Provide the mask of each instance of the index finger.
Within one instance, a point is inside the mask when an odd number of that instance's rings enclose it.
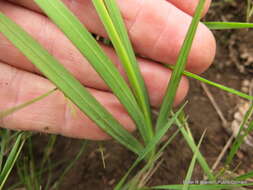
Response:
[[[169,2],[173,4],[177,7],[185,12],[190,15],[193,15],[196,8],[199,2],[199,0],[166,0]],[[207,12],[210,6],[211,2],[211,0],[206,0],[204,10],[202,14],[202,16],[206,16],[205,15]]]

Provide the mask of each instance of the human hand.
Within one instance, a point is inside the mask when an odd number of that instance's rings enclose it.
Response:
[[[199,0],[127,0],[129,1],[119,0],[119,4],[128,29],[131,40],[135,50],[139,55],[143,55],[147,59],[137,58],[150,95],[150,99],[152,106],[157,108],[161,104],[171,73],[171,71],[156,63],[161,62],[169,64],[175,63],[189,25],[191,21],[191,16]],[[30,0],[10,0],[9,2],[5,1],[0,1],[0,11],[8,16],[20,25],[36,39],[71,72],[82,84],[86,86],[95,97],[99,101],[129,130],[134,130],[134,125],[130,118],[122,106],[103,81],[78,51],[64,35],[48,18],[43,15],[38,7]],[[102,132],[95,124],[76,108],[76,114],[72,113],[69,103],[62,93],[57,91],[57,92],[36,103],[33,104],[1,120],[0,125],[6,128],[18,130],[29,130],[60,134],[65,136],[98,140],[107,138],[107,135]],[[0,111],[25,102],[45,93],[54,88],[54,86],[50,81],[43,77],[39,71],[4,37],[0,34]],[[188,61],[187,68],[190,72],[200,73],[206,70],[210,65],[214,57],[215,51],[215,41],[211,32],[202,24],[200,24],[193,45]],[[90,31],[101,36],[107,36],[92,5],[91,0],[63,0],[69,7],[87,27]],[[175,101],[175,105],[180,103],[186,95],[188,90],[188,84],[187,79],[183,77],[178,90]],[[122,73],[122,69],[119,65],[119,61],[115,53],[111,48],[101,45]],[[211,1],[207,1],[205,12],[206,12]]]

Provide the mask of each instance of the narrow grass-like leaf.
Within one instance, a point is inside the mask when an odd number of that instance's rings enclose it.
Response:
[[[243,183],[241,184],[211,184],[189,185],[189,190],[213,190],[230,189],[242,187],[252,186],[253,184],[253,183],[249,183],[243,184]],[[153,189],[172,190],[182,190],[183,185],[160,185],[162,186],[157,186],[150,188]],[[203,181],[204,184],[207,181]]]
[[[61,183],[63,182],[64,178],[66,175],[73,167],[76,163],[81,157],[85,151],[86,149],[86,147],[88,143],[88,141],[85,141],[85,140],[81,142],[81,146],[80,149],[74,159],[71,161],[70,162],[68,165],[63,171],[61,175],[50,189],[60,189],[58,188]]]
[[[18,183],[11,185],[13,186],[8,187],[8,190],[16,190],[19,189],[17,188],[22,186],[26,183],[24,179],[26,177],[24,173],[21,172],[23,172],[23,168],[20,167],[24,166],[23,161],[22,163],[18,163],[17,166],[18,173],[20,180]],[[48,166],[44,168],[40,171],[36,173],[36,177],[43,174],[43,173],[50,172],[50,170],[51,170],[60,166],[61,165],[70,163],[69,162],[69,160],[65,159],[66,160],[61,160],[55,163],[54,163],[50,166]],[[27,189],[29,189],[28,187]],[[32,190],[34,190],[33,188]]]
[[[48,142],[45,146],[43,151],[43,155],[42,157],[40,166],[38,168],[44,169],[46,164],[49,166],[49,171],[47,177],[48,178],[47,181],[46,185],[44,187],[45,190],[49,189],[49,187],[51,176],[51,169],[50,156],[52,153],[58,136],[56,135],[50,135]],[[43,176],[36,173],[35,177],[34,178],[41,183],[43,180]],[[31,146],[29,146],[29,152],[32,152],[29,154],[33,154],[33,147]],[[32,142],[32,139],[31,140]]]
[[[150,142],[145,148],[139,155],[135,162],[133,164],[124,176],[116,186],[114,189],[115,190],[121,190],[122,187],[127,178],[132,171],[147,155],[153,150],[156,145],[157,147],[161,139],[175,122],[176,121],[178,116],[180,115],[183,110],[185,106],[184,104],[173,116],[167,123],[165,126],[158,131]],[[153,159],[149,160],[152,161],[152,160]],[[164,146],[163,148],[165,148]]]
[[[197,159],[204,172],[208,177],[209,180],[214,180],[215,178],[211,171],[211,170],[205,159],[201,153],[198,149],[196,144],[195,143],[193,138],[189,130],[187,131],[184,126],[186,122],[187,121],[182,121],[178,119],[176,121],[180,131],[190,148],[191,148],[192,152],[197,152]]]
[[[184,75],[191,78],[195,79],[199,81],[215,87],[232,94],[236,95],[245,99],[253,101],[253,96],[251,96],[249,95],[234,89],[228,87],[214,82],[206,79],[200,76],[187,71],[184,71],[183,74]],[[163,65],[173,70],[176,67],[169,65]]]
[[[146,134],[145,142],[147,143],[153,137],[153,133],[150,107],[148,94],[145,85],[144,81],[140,72],[140,68],[139,67],[127,33],[121,14],[118,8],[115,0],[92,0],[95,7],[100,18],[103,23],[119,57],[123,66],[128,77],[129,82],[135,95],[136,99],[144,114],[146,123],[146,128],[144,131]]]
[[[232,145],[229,153],[226,160],[226,166],[228,166],[232,161],[237,152],[242,144],[243,144],[245,137],[249,135],[249,134],[253,129],[253,122],[252,120],[246,128],[247,123],[252,115],[253,113],[253,102],[250,107],[244,117],[242,122],[240,126],[240,129],[234,142]]]
[[[163,152],[168,146],[175,138],[179,133],[181,131],[177,130],[176,130],[163,145],[150,160],[146,164],[141,170],[139,170],[136,176],[132,178],[133,179],[124,186],[125,187],[131,186],[131,183],[136,183],[139,187],[140,176],[146,175],[144,174],[149,170],[155,169],[154,168],[155,164],[158,159],[162,157]],[[145,182],[144,185],[146,184]]]
[[[165,95],[163,101],[158,118],[156,126],[156,130],[158,130],[167,123],[168,117],[171,111],[176,93],[177,90],[182,77],[190,50],[194,39],[195,34],[197,30],[198,24],[200,20],[203,9],[204,8],[205,0],[200,0],[196,9],[196,11],[191,24],[189,28],[184,42],[180,51],[180,53],[174,70],[173,70],[171,78]]]
[[[188,190],[188,188],[190,184],[190,180],[191,180],[195,165],[197,157],[197,153],[199,152],[199,149],[204,137],[206,131],[204,131],[204,133],[202,135],[197,147],[197,151],[195,151],[191,162],[187,173],[186,177],[184,181],[184,184],[182,190]]]
[[[41,163],[40,168],[44,168],[46,163],[49,159],[50,155],[52,154],[56,141],[58,136],[56,135],[50,135],[48,142],[43,151],[43,155]],[[31,150],[32,152],[32,147]],[[42,177],[41,175],[40,177]]]
[[[36,170],[33,156],[31,158],[30,153],[28,153],[28,155],[23,156],[21,161],[18,161],[16,165],[17,167],[17,172],[20,180],[25,189],[30,190],[40,190],[40,181],[39,176],[35,175],[37,174]],[[33,150],[30,150],[30,146],[28,146],[28,152],[30,152]],[[44,185],[43,189],[45,187]]]
[[[3,189],[3,187],[14,165],[20,153],[25,142],[25,135],[24,133],[20,133],[17,138],[15,143],[7,159],[2,171],[1,170],[0,177],[0,189]]]
[[[91,34],[87,30],[83,25],[65,5],[59,0],[34,0],[44,11],[57,25],[87,59],[93,67],[111,89],[125,107],[129,114],[133,119],[141,133],[142,136],[145,136],[145,121],[144,116],[131,90],[126,83],[114,64],[110,60],[103,51],[97,42]]]
[[[3,166],[4,156],[12,149],[11,145],[12,147],[12,142],[16,140],[18,135],[21,133],[17,132],[16,132],[12,134],[10,131],[11,130],[5,129],[1,129],[0,132],[0,137],[1,141],[0,146],[0,171],[2,170]]]
[[[5,129],[1,129],[0,133],[1,135],[0,134],[1,138],[0,151],[0,172],[2,169],[2,167],[4,156],[6,149],[7,144],[9,139],[10,133],[9,131]]]
[[[247,173],[236,177],[234,180],[240,181],[249,179],[253,179],[253,171]]]
[[[56,88],[40,96],[29,101],[14,107],[8,109],[3,111],[0,111],[0,119],[9,115],[13,113],[30,105],[38,101],[39,101],[48,96],[57,90]]]
[[[25,177],[26,178],[28,179],[31,186],[29,186],[35,190],[40,190],[40,180],[37,176],[36,165],[34,156],[33,151],[33,143],[32,138],[28,138],[27,142],[28,146],[28,158],[25,158],[25,159],[27,162],[27,169]]]
[[[0,31],[34,64],[43,74],[57,86],[61,91],[79,107],[82,112],[83,112],[90,118],[103,130],[129,149],[138,154],[142,148],[141,144],[137,140],[137,139],[124,129],[120,123],[88,92],[78,80],[77,80],[60,64],[40,45],[30,36],[22,29],[16,24],[4,15],[0,13]]]
[[[220,30],[237,29],[242,29],[253,28],[253,23],[248,23],[232,22],[204,22],[204,23],[209,29],[214,30]]]
[[[144,175],[146,172],[154,167],[156,161],[161,157],[163,152],[168,146],[175,138],[179,133],[180,131],[178,130],[174,132],[158,151],[153,156],[145,165],[142,169],[138,171],[137,175],[131,179],[131,181],[127,183],[127,184],[122,187],[122,190],[124,189],[129,190],[133,183],[134,183],[139,186],[138,182],[140,181],[140,176]],[[137,188],[133,188],[131,189],[135,189]],[[138,187],[137,189],[139,189]]]

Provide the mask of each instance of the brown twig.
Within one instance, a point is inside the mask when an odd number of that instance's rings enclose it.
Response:
[[[225,118],[221,110],[215,100],[208,87],[204,83],[200,83],[207,96],[215,109],[221,120],[224,127],[227,129],[228,125],[228,121]],[[229,139],[219,155],[216,160],[212,167],[212,171],[214,171],[217,167],[221,161],[223,157],[232,143],[234,138],[233,134]]]
[[[227,127],[228,126],[228,122],[225,118],[221,110],[215,100],[209,89],[206,85],[207,84],[201,83],[200,83],[207,96],[211,102],[216,111],[220,118],[222,122],[223,126]]]

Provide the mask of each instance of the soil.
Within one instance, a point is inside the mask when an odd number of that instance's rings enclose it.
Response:
[[[105,159],[106,167],[104,168],[100,153],[98,150],[98,144],[94,143],[90,143],[85,153],[69,173],[65,176],[64,181],[59,189],[88,190],[94,189],[99,190],[111,190],[113,186],[123,175],[135,160],[135,156],[124,148],[112,141],[102,143],[104,147]],[[189,116],[189,124],[196,142],[198,141],[206,128],[207,130],[206,135],[200,149],[211,167],[231,135],[224,127],[216,111],[203,90],[199,82],[191,79],[191,87],[190,92],[187,98],[189,102],[186,108],[186,112]],[[217,55],[214,63],[211,67],[203,76],[208,79],[241,91],[242,82],[245,78],[252,79],[252,61],[243,72],[238,65],[242,65],[245,61],[241,56],[240,52],[244,49],[253,49],[252,41],[253,31],[240,30],[236,31],[228,30],[230,31],[219,31],[215,32],[218,46],[217,51]],[[162,163],[150,181],[150,185],[175,184],[181,184],[186,175],[192,157],[192,153],[182,136],[178,135],[171,145],[164,151]],[[231,1],[230,3],[225,3],[217,0],[211,9],[206,19],[212,21],[216,20],[245,21],[245,4],[242,2]],[[216,102],[219,106],[226,119],[229,123],[233,121],[233,116],[240,98],[210,86],[208,87]],[[80,141],[59,137],[54,150],[52,162],[56,162],[63,158],[71,160],[78,151],[80,147]],[[253,169],[253,162],[250,156],[250,152],[240,151],[237,155],[232,167],[239,166],[235,173],[240,174]],[[193,178],[199,180],[203,180],[203,172],[197,164]],[[37,140],[38,144],[37,155],[40,156],[39,147],[43,146],[46,137],[42,136],[38,136]],[[62,165],[55,170],[54,177],[56,180],[65,165]],[[223,159],[219,167],[223,165],[224,161]]]

